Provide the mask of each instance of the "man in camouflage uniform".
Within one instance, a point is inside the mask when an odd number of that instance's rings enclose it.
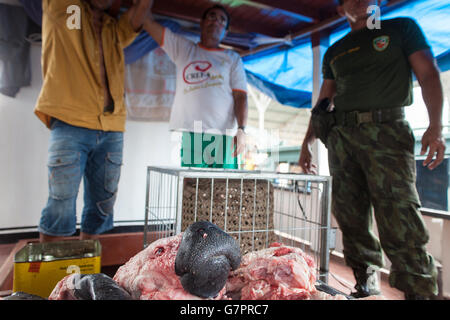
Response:
[[[319,102],[326,98],[334,103],[334,111],[329,114],[334,124],[324,142],[328,149],[330,172],[333,178],[332,193],[332,211],[343,234],[344,254],[346,263],[353,269],[356,281],[354,297],[362,297],[380,293],[378,285],[372,281],[375,276],[374,270],[383,266],[382,248],[392,263],[389,281],[390,285],[404,292],[406,299],[428,299],[437,294],[437,273],[433,258],[425,249],[429,236],[419,211],[420,203],[415,184],[414,136],[408,123],[404,118],[404,107],[412,104],[412,70],[417,77],[428,112],[430,123],[422,139],[422,155],[429,151],[423,165],[432,170],[443,161],[445,145],[442,135],[442,121],[443,93],[438,70],[429,46],[420,28],[412,19],[402,18],[381,21],[381,29],[370,29],[367,25],[367,7],[380,4],[374,0],[341,0],[337,11],[346,17],[352,31],[328,49],[324,57],[323,66],[324,80],[320,91]],[[311,121],[302,146],[299,164],[306,173],[316,173],[312,159],[311,146],[318,135],[314,130]],[[372,206],[377,225],[380,239],[376,238],[372,232]]]

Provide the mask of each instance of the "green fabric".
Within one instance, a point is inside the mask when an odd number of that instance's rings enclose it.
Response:
[[[330,172],[332,176],[332,211],[343,234],[344,255],[347,264],[353,269],[366,269],[374,266],[383,267],[382,248],[392,263],[389,281],[390,285],[404,292],[428,296],[437,294],[437,271],[433,258],[426,250],[429,235],[419,210],[420,202],[415,183],[414,135],[407,121],[401,120],[382,124],[368,123],[353,127],[335,126],[331,131],[327,140]],[[372,207],[377,224],[379,239],[372,233]]]
[[[398,18],[394,19],[381,21],[381,29],[371,29],[366,28],[352,32],[341,39],[328,49],[324,57],[323,66],[323,79],[332,79],[336,81],[337,88],[334,103],[337,111],[345,112],[354,110],[365,111],[406,106],[411,105],[413,101],[412,84],[412,71],[407,57],[417,51],[430,48],[420,28],[411,18]]]
[[[231,145],[234,137],[218,134],[218,135],[203,133],[183,132],[181,152],[181,167],[188,167],[213,168],[238,169],[238,157],[232,157]]]

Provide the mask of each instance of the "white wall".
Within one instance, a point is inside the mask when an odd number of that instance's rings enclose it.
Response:
[[[41,54],[41,46],[33,45],[31,49],[32,71],[32,83],[30,87],[22,88],[16,98],[10,98],[0,94],[0,229],[16,227],[34,226],[38,224],[41,212],[46,203],[48,194],[47,173],[47,153],[50,131],[38,120],[33,111],[42,83],[42,78],[40,62]],[[118,196],[115,209],[115,221],[132,220],[144,220],[145,201],[146,167],[150,165],[165,165],[175,166],[179,164],[178,144],[169,132],[167,122],[140,122],[128,121],[124,138],[124,157]],[[77,204],[78,222],[82,208],[83,191],[81,186]]]

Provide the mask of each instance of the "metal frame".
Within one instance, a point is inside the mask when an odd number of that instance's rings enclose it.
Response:
[[[334,231],[331,227],[331,186],[332,178],[328,176],[320,176],[289,173],[280,173],[260,171],[254,171],[190,168],[177,168],[149,166],[147,170],[147,188],[145,211],[144,248],[148,245],[149,231],[156,231],[159,237],[166,237],[181,233],[181,226],[183,207],[183,193],[184,179],[188,178],[196,180],[195,216],[193,221],[197,221],[198,179],[211,179],[211,204],[210,221],[212,216],[214,183],[214,179],[226,179],[225,214],[225,231],[227,232],[228,180],[241,180],[241,196],[239,206],[239,230],[241,230],[243,183],[244,180],[254,180],[256,193],[256,181],[266,180],[269,187],[272,181],[288,180],[295,183],[300,182],[304,183],[305,189],[300,192],[291,188],[275,186],[279,203],[275,203],[275,195],[273,204],[274,212],[278,218],[278,228],[274,231],[287,232],[281,228],[283,219],[293,222],[295,227],[290,226],[288,231],[299,232],[310,231],[306,238],[314,236],[313,231],[317,230],[316,237],[320,237],[318,244],[318,256],[319,280],[328,284],[328,271],[330,250],[333,242]],[[309,203],[309,207],[320,207],[318,221],[308,221],[306,216],[302,217],[295,216],[296,209],[291,206],[292,194],[297,198],[298,204],[301,208],[299,195],[303,195],[304,200],[309,195],[310,201],[318,200],[320,204]],[[318,186],[322,185],[319,195],[316,200],[308,194],[307,186],[313,184]],[[269,232],[269,219],[266,218],[266,230],[254,230],[254,214],[252,232]],[[282,208],[288,203],[287,210],[280,209],[276,213],[275,206]],[[241,236],[241,231],[230,231],[229,234],[238,233],[240,242]],[[268,217],[269,201],[270,197],[267,197],[267,217]],[[307,227],[303,225],[298,228],[297,223],[305,223]],[[311,227],[312,223],[317,226]],[[289,213],[294,210],[294,214]]]

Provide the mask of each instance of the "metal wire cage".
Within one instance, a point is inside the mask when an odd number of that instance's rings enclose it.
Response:
[[[335,230],[330,227],[331,177],[254,171],[189,168],[149,167],[147,171],[147,183],[145,213],[144,247],[156,240],[181,233],[193,222],[204,220],[212,222],[229,234],[239,243],[242,254],[269,247],[274,241],[287,245],[299,247],[314,258],[317,266],[319,280],[328,284],[329,252],[334,248]]]

